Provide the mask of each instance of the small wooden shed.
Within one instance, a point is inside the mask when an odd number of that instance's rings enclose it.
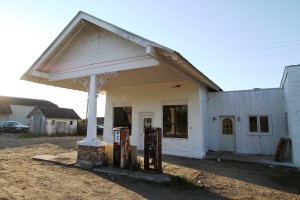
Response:
[[[76,112],[72,109],[65,108],[61,108],[57,107],[58,108],[49,107],[37,106],[29,113],[27,117],[30,118],[29,127],[29,132],[33,134],[56,135],[73,135],[77,133],[77,121],[81,119]]]

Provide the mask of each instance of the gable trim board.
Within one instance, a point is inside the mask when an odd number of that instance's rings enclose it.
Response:
[[[103,82],[102,87],[95,92],[106,91],[106,100],[104,140],[112,143],[113,113],[113,106],[125,104],[132,106],[132,129],[131,142],[141,149],[142,147],[140,142],[143,135],[140,124],[140,113],[153,113],[154,126],[163,127],[163,101],[186,100],[188,109],[188,138],[163,138],[163,153],[199,158],[203,157],[207,150],[219,150],[219,126],[217,122],[220,116],[234,116],[236,124],[236,152],[274,154],[276,145],[281,136],[286,136],[284,112],[288,112],[289,129],[295,129],[297,120],[292,121],[296,114],[292,110],[299,105],[296,100],[300,92],[296,89],[291,89],[290,85],[295,83],[291,81],[290,72],[292,68],[286,68],[289,72],[287,79],[279,89],[256,90],[222,93],[222,89],[197,69],[182,56],[178,52],[131,33],[83,12],[79,12],[39,58],[24,74],[21,79],[44,84],[84,91],[87,89],[75,79],[79,79],[89,82],[92,78]],[[270,116],[269,123],[271,134],[265,135],[248,134],[248,119],[250,115],[260,115],[262,114]],[[292,158],[300,168],[300,158],[294,146],[292,153],[298,155]],[[103,78],[106,74],[115,74],[107,80]],[[97,88],[97,84],[92,84],[90,92]],[[93,134],[87,132],[87,138],[92,139]],[[95,109],[96,105],[89,105],[89,109]],[[298,140],[298,135],[294,132],[294,139]]]

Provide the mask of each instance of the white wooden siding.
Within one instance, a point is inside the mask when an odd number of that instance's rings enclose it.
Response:
[[[240,153],[263,154],[275,154],[277,145],[281,136],[287,136],[286,127],[284,101],[284,94],[283,89],[280,88],[276,89],[263,89],[244,91],[239,91],[211,93],[208,94],[208,104],[209,142],[208,148],[215,151],[219,150],[219,143],[220,125],[219,116],[235,116],[236,124],[236,151]],[[258,135],[250,134],[249,131],[249,115],[269,115],[269,128],[270,134],[263,135],[263,134]]]
[[[35,113],[30,117],[29,128],[29,133],[34,134],[40,134],[42,135],[47,134],[46,129],[46,119],[42,113],[37,109],[36,108],[33,112]]]
[[[3,115],[4,114],[0,115],[0,121],[5,121],[9,120],[9,115],[7,114],[6,116],[5,114]]]
[[[200,124],[201,130],[202,140],[200,141],[204,148],[204,150],[206,153],[209,147],[209,135],[208,110],[208,104],[207,100],[208,96],[207,88],[203,86],[200,86],[199,96],[200,102],[199,100],[200,106]]]
[[[297,66],[291,66],[286,68],[285,74],[286,76],[283,85],[285,97],[285,103],[288,121],[288,129],[289,135],[292,141],[292,160],[294,164],[296,167],[300,167],[300,112],[300,67],[299,65]]]
[[[77,120],[67,119],[52,118],[48,118],[46,121],[46,130],[48,135],[58,135],[62,134],[73,135],[77,133]],[[52,124],[52,120],[55,120],[55,125]],[[71,125],[70,126],[70,121],[73,121],[73,124]]]
[[[131,145],[137,145],[139,149],[143,149],[142,142],[143,133],[140,124],[140,113],[153,113],[153,127],[162,127],[163,123],[162,119],[163,115],[163,105],[168,103],[172,104],[176,102],[187,102],[188,106],[188,138],[162,138],[162,149],[163,153],[167,154],[198,158],[203,158],[205,151],[203,140],[203,131],[202,127],[203,123],[201,120],[200,114],[201,108],[200,100],[202,93],[201,93],[198,85],[190,81],[178,81],[174,82],[161,83],[127,87],[119,87],[108,89],[106,97],[106,102],[104,132],[104,141],[112,143],[113,139],[112,128],[113,130],[113,105],[132,105],[132,134],[130,138]],[[179,85],[182,87],[173,87]],[[206,117],[204,113],[202,117]]]
[[[29,113],[35,108],[35,106],[31,106],[15,105],[10,105],[12,112],[12,114],[9,114],[9,120],[14,121],[18,121],[25,125],[29,124],[29,118],[26,118]]]
[[[63,56],[60,56],[60,60],[56,61],[55,67],[51,68],[49,72],[53,73],[66,70],[75,69],[79,67],[92,65],[104,63],[114,61],[118,61],[133,58],[139,57],[146,56],[146,50],[141,46],[133,43],[107,31],[98,29],[99,30],[89,30],[75,42],[69,50],[65,52]]]

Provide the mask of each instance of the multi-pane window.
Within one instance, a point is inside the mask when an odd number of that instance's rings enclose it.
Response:
[[[267,116],[250,116],[249,119],[249,131],[252,133],[269,133],[269,117]]]
[[[222,125],[222,133],[226,135],[233,135],[233,121],[231,119],[227,118],[225,118],[224,120],[223,118]]]
[[[131,131],[132,113],[132,107],[114,107],[114,127],[125,127],[129,128],[129,131],[131,135]]]
[[[166,105],[164,106],[163,107],[163,136],[166,137],[183,138],[187,138],[188,136],[188,110],[187,112],[188,106],[186,105]]]

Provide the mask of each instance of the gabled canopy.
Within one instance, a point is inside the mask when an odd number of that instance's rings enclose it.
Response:
[[[177,52],[158,44],[138,36],[83,12],[79,12],[38,59],[24,74],[20,79],[39,83],[77,90],[86,91],[86,87],[84,83],[89,82],[89,76],[95,74],[100,78],[109,80],[102,84],[101,91],[111,87],[136,85],[183,80],[190,79],[194,81],[205,85],[213,91],[219,91],[222,89],[209,79]]]

